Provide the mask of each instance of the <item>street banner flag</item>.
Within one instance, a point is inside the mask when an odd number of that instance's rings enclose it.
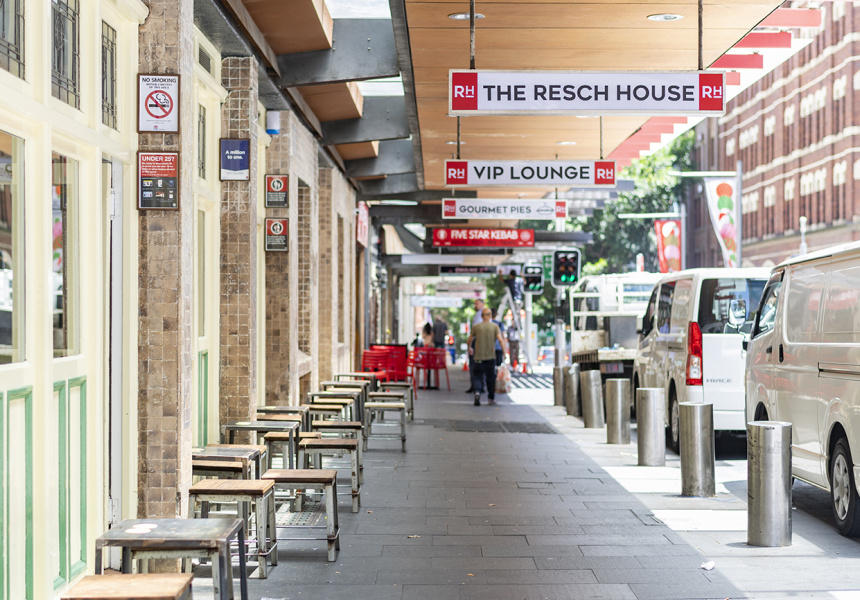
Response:
[[[681,270],[682,243],[681,232],[681,224],[680,220],[674,219],[672,220],[659,220],[655,221],[655,225],[657,240],[659,273],[673,273]]]
[[[711,221],[723,254],[725,267],[738,267],[738,252],[741,240],[738,235],[738,224],[741,217],[740,205],[742,200],[738,197],[738,187],[736,178],[712,177],[703,178]]]

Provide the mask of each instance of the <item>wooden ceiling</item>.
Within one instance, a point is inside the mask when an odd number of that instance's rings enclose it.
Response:
[[[476,65],[477,69],[560,70],[695,70],[697,63],[697,1],[618,0],[561,1],[477,0],[476,11],[486,17],[476,21]],[[443,160],[452,158],[457,146],[446,143],[456,141],[457,119],[447,116],[448,69],[469,69],[469,22],[450,19],[449,14],[469,11],[469,1],[405,0],[423,156],[425,188],[443,189]],[[591,118],[524,116],[490,116],[461,118],[461,159],[599,159],[601,148],[600,119]],[[703,11],[703,57],[706,68],[782,3],[778,0],[705,0]],[[607,156],[646,121],[647,117],[604,117],[603,122],[603,156]],[[482,197],[542,196],[547,188],[478,190]],[[683,15],[682,20],[658,22],[646,19],[657,12]],[[575,142],[575,145],[562,145],[558,142]]]

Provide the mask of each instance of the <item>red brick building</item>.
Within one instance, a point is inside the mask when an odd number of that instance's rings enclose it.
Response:
[[[800,217],[808,218],[806,240],[809,251],[860,239],[860,205],[854,194],[860,174],[860,128],[857,124],[860,83],[860,8],[849,2],[825,2],[821,28],[811,31],[806,30],[794,36],[811,38],[810,44],[730,101],[725,117],[705,120],[696,128],[695,161],[701,171],[734,170],[740,160],[743,168],[743,266],[771,266],[800,251]],[[710,221],[703,190],[692,180],[688,202],[689,266],[724,266]]]

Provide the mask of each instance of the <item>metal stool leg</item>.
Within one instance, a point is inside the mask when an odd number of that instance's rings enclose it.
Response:
[[[358,479],[358,467],[357,452],[350,452],[352,472],[351,476],[352,490],[352,512],[356,514],[359,510],[360,502],[360,487]]]
[[[400,412],[400,426],[401,432],[402,452],[406,452],[406,439],[405,416],[405,407],[404,410]]]
[[[337,521],[336,514],[337,510],[335,493],[334,492],[337,483],[325,486],[326,502],[326,524],[328,555],[328,561],[332,562],[336,560],[337,556],[336,552],[338,548],[336,548]]]
[[[259,497],[254,501],[255,507],[255,512],[257,543],[258,562],[261,579],[266,579],[268,574],[267,572],[268,562],[267,549],[268,551],[266,532],[268,511],[263,497]]]

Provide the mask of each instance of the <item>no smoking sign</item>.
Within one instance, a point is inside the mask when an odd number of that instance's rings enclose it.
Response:
[[[180,86],[179,75],[138,74],[138,132],[163,132],[170,133],[179,131],[179,114],[178,105]]]

